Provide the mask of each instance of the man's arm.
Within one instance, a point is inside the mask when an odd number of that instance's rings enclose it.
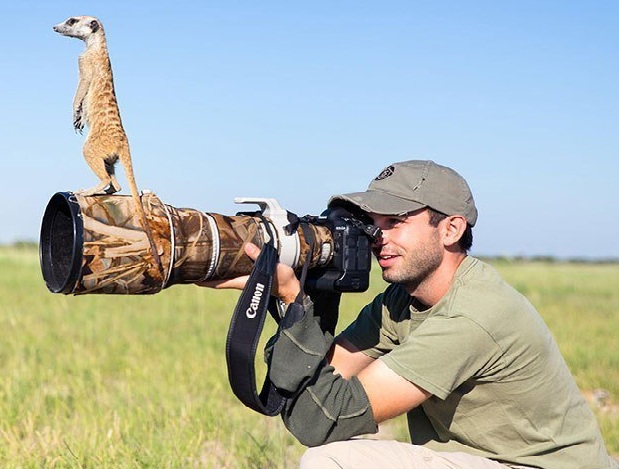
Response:
[[[287,385],[296,381],[294,377],[297,372],[304,373],[291,357],[296,353],[313,350],[312,354],[325,345],[322,331],[314,320],[313,311],[306,311],[307,317],[287,330],[287,345],[277,353],[276,349],[282,340],[276,342],[273,351],[273,359],[278,365],[271,369],[271,379],[275,385],[282,384],[285,391],[295,393],[288,401],[282,415],[286,427],[304,444],[312,446],[345,439],[361,434],[375,432],[377,423],[404,413],[420,404],[429,397],[428,393],[390,370],[382,361],[371,358],[343,338],[339,338],[331,348],[324,348],[321,357],[329,359],[329,364],[323,361],[310,383],[299,388],[292,389]],[[286,303],[292,302],[300,290],[300,286],[291,268],[278,263],[273,293]],[[247,278],[239,278],[223,281],[202,283],[202,285],[218,288],[242,288]],[[246,246],[245,252],[255,260],[260,249],[251,244]],[[309,336],[312,343],[305,343]],[[295,344],[292,349],[287,349],[291,344]],[[301,375],[301,380],[310,379]]]
[[[381,360],[372,359],[342,340],[330,349],[312,313],[313,306],[309,302],[306,306],[305,316],[291,327],[275,342],[271,353],[270,378],[277,388],[291,394],[281,415],[284,423],[289,430],[303,445],[312,446],[349,439],[355,436],[377,432],[378,423],[406,412],[424,401],[429,394],[395,373]],[[325,359],[328,350],[332,352],[330,365]]]
[[[431,394],[392,371],[380,360],[376,360],[359,350],[353,344],[339,336],[331,350],[330,363],[343,378],[349,379],[353,376],[357,376],[369,400],[375,422],[379,423],[407,412],[425,401]]]
[[[348,379],[359,374],[364,369],[370,365],[375,359],[362,352],[342,336],[337,336],[327,358],[329,363],[335,368],[335,372],[341,375],[343,378]]]
[[[377,424],[405,413],[418,406],[432,395],[428,392],[394,372],[382,360],[376,360],[360,372],[358,377],[368,397],[375,420]]]

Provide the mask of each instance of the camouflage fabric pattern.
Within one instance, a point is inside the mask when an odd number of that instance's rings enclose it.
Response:
[[[260,246],[265,242],[262,218],[244,215],[228,216],[185,208],[177,208],[164,204],[154,193],[147,193],[141,198],[166,276],[165,282],[156,280],[157,266],[151,254],[148,239],[141,226],[130,197],[121,195],[75,196],[80,207],[83,224],[83,245],[81,278],[72,290],[74,294],[96,293],[113,294],[154,294],[173,284],[197,282],[208,279],[220,279],[231,278],[249,273],[254,263],[243,253],[243,245],[249,241]],[[309,224],[308,229],[314,231],[313,252],[310,268],[329,261],[320,259],[322,246],[327,244],[332,251],[332,238],[328,228]],[[300,227],[297,231],[300,242],[299,260],[304,261],[310,248]]]
[[[75,287],[73,293],[78,294],[94,293],[123,294],[157,293],[163,286],[160,281],[155,280],[157,267],[152,256],[149,241],[141,226],[138,215],[133,206],[133,202],[130,196],[83,196],[75,193],[75,198],[80,206],[83,225],[83,243],[81,279]],[[145,194],[142,198],[142,203],[146,212],[152,234],[165,272],[170,269],[170,226],[164,204],[153,194]]]

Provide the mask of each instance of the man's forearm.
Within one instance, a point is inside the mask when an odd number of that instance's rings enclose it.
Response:
[[[281,328],[278,334],[267,348],[267,361],[269,365],[269,375],[272,382],[280,391],[290,396],[282,413],[282,417],[286,426],[301,443],[311,447],[333,441],[344,440],[360,434],[375,433],[377,429],[368,398],[359,380],[354,376],[347,380],[334,371],[334,367],[327,363],[326,357],[332,343],[330,334],[325,334],[313,312],[313,303],[304,300],[302,316],[299,320]]]
[[[309,446],[315,446],[335,441],[345,440],[358,435],[376,433],[377,428],[367,396],[359,380],[355,376],[348,380],[335,373],[332,366],[324,366],[318,372],[314,381],[286,403],[282,416],[284,423],[291,433],[303,444]]]

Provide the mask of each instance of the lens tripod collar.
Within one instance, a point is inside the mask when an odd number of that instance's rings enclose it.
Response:
[[[276,240],[274,244],[279,247],[279,261],[293,268],[297,267],[299,261],[300,251],[300,243],[297,231],[289,235],[285,227],[290,224],[287,211],[280,206],[276,199],[272,198],[246,197],[239,197],[234,199],[234,202],[238,204],[255,204],[259,206],[263,217],[269,220],[275,231]]]

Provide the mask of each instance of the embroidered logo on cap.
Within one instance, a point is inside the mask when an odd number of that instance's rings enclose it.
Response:
[[[375,179],[377,181],[385,179],[393,175],[394,171],[394,166],[389,166],[383,170]]]

